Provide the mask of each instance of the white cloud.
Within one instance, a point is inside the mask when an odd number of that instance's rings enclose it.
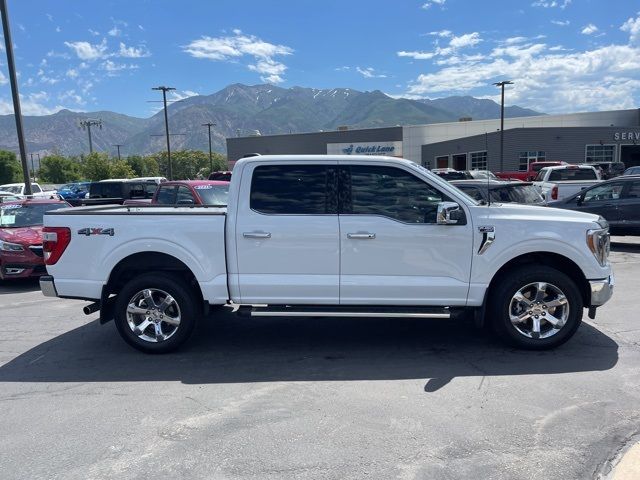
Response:
[[[371,67],[362,68],[358,66],[355,70],[366,78],[387,78],[387,75],[378,73]]]
[[[620,31],[628,32],[630,36],[629,39],[630,43],[640,43],[640,11],[635,19],[631,17],[620,27]]]
[[[129,70],[138,69],[140,66],[133,64],[121,64],[114,62],[110,60],[106,60],[100,65],[106,71],[108,76],[117,76],[121,72],[125,70]]]
[[[558,20],[551,20],[551,23],[555,25],[562,26],[567,26],[571,23],[570,22],[569,20],[562,21]]]
[[[572,0],[565,0],[561,1],[557,0],[539,0],[541,1],[536,1],[532,3],[532,7],[553,8],[559,7],[560,9],[564,9],[572,3]]]
[[[151,54],[144,45],[136,48],[132,46],[128,48],[124,43],[120,42],[119,47],[118,56],[126,58],[136,58],[149,57]]]
[[[501,46],[486,54],[483,59],[462,57],[456,62],[445,66],[434,72],[419,75],[409,86],[407,93],[412,95],[473,94],[475,89],[483,91],[498,79],[511,79],[516,83],[509,87],[508,102],[526,105],[532,108],[549,113],[570,111],[633,108],[640,102],[640,47],[631,45],[610,45],[581,52],[569,52],[549,49],[544,43]]]
[[[443,8],[445,3],[446,3],[446,0],[428,0],[420,7],[423,9],[428,9],[432,7],[434,5],[441,6],[439,7]]]
[[[587,35],[591,35],[599,31],[598,27],[595,25],[591,23],[590,23],[584,27],[581,31],[582,34]]]
[[[78,77],[79,74],[77,69],[72,69],[74,68],[67,70],[66,75],[66,76],[70,78],[74,78]]]
[[[82,96],[76,93],[77,92],[73,89],[61,93],[58,95],[58,99],[63,102],[70,101],[78,105],[85,105],[86,103]]]
[[[333,70],[338,71],[349,71],[350,69],[350,67],[348,66],[340,66],[342,67],[337,67]]]
[[[145,31],[145,29],[142,25],[138,24],[137,26],[139,30],[144,31]]]
[[[443,29],[445,30],[435,31],[429,32],[428,35],[437,36],[443,38],[447,38],[452,36],[453,32],[449,30]]]
[[[433,51],[398,51],[397,54],[400,57],[409,57],[418,60],[428,60],[438,56],[447,56],[455,54],[459,50],[465,48],[472,47],[483,41],[478,32],[473,32],[457,36],[452,36],[447,47],[439,47],[436,40],[436,49]]]
[[[92,29],[90,28],[89,27],[88,31],[91,35],[95,36],[99,36],[100,34],[100,32]]]
[[[4,74],[0,70],[0,85],[6,85],[9,81]]]
[[[55,31],[58,33],[60,33],[62,30],[60,26],[56,26]]]
[[[106,41],[104,38],[100,44],[92,44],[86,41],[70,42],[64,42],[64,44],[75,52],[79,59],[84,60],[94,60],[106,57],[107,47]]]
[[[175,90],[177,91],[172,91],[170,92],[170,96],[171,100],[178,101],[191,97],[200,95],[198,94],[200,93],[193,91],[189,90],[179,91]]]
[[[44,102],[48,102],[49,98],[46,92],[41,91],[24,95],[20,95],[22,113],[25,115],[36,115],[34,116],[49,115],[54,113],[66,107],[59,105],[53,107],[47,107]],[[2,98],[0,100],[0,114],[4,115],[13,114],[13,104],[11,100]]]
[[[122,31],[116,26],[113,27],[113,28],[108,31],[108,35],[111,36],[116,37],[121,35],[122,33]]]
[[[183,47],[183,51],[195,58],[217,61],[233,61],[249,55],[254,58],[256,63],[248,65],[248,69],[259,73],[262,81],[273,83],[279,83],[283,81],[282,76],[288,67],[280,62],[275,60],[274,57],[287,55],[291,55],[294,51],[290,47],[266,42],[255,36],[244,34],[241,30],[233,29],[233,36],[217,37],[204,36]]]

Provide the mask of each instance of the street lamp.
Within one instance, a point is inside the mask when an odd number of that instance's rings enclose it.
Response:
[[[208,128],[208,134],[209,148],[210,168],[210,173],[213,172],[213,163],[212,152],[211,131],[211,127],[217,125],[214,123],[209,122],[207,123],[202,124],[202,126],[207,126]]]
[[[503,81],[494,83],[492,84],[496,86],[501,87],[501,112],[500,135],[500,171],[504,171],[503,158],[504,133],[503,135],[504,128],[504,97],[505,85],[512,85],[514,82],[507,80]]]
[[[165,130],[167,147],[168,163],[168,179],[172,181],[172,166],[171,159],[170,142],[168,121],[166,93],[176,89],[173,87],[159,86],[157,87],[152,87],[152,90],[162,91],[163,97],[164,112],[165,126]]]

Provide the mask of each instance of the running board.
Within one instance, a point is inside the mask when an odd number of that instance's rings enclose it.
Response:
[[[440,319],[450,319],[454,313],[447,308],[438,308],[410,309],[399,307],[394,309],[387,307],[378,308],[364,307],[355,308],[327,307],[302,307],[293,306],[289,307],[255,307],[251,308],[249,314],[253,317],[341,317],[364,318],[417,318]]]

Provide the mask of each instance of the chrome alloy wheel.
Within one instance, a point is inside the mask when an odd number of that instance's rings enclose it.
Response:
[[[529,338],[540,339],[551,337],[560,331],[567,321],[569,316],[569,302],[564,293],[555,285],[544,282],[535,282],[520,288],[513,296],[509,305],[509,314],[512,325],[519,333]]]
[[[168,340],[176,333],[180,325],[181,315],[180,307],[174,298],[163,290],[151,288],[139,291],[129,301],[126,312],[127,322],[134,334],[144,341],[156,343]]]

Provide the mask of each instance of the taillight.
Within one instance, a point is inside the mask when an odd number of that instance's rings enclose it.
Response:
[[[65,227],[43,227],[43,248],[45,264],[48,265],[54,265],[61,257],[71,240],[71,232],[69,228]]]
[[[558,186],[556,185],[555,184],[552,188],[551,195],[551,199],[553,200],[557,200],[558,198]]]

